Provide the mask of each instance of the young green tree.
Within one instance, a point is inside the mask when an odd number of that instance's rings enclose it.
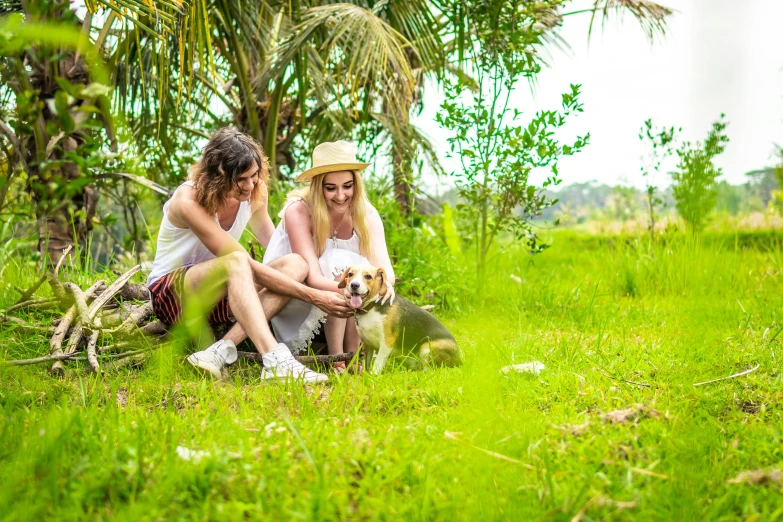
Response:
[[[715,184],[722,171],[713,164],[714,159],[724,151],[729,141],[728,136],[724,133],[727,123],[723,121],[724,116],[722,113],[720,119],[714,123],[704,143],[696,143],[684,142],[677,152],[679,159],[677,170],[672,174],[674,182],[673,193],[677,210],[685,221],[690,231],[697,233],[702,230],[715,206],[716,200]]]
[[[639,139],[647,149],[642,157],[641,175],[645,180],[645,187],[648,216],[648,228],[651,240],[654,239],[654,231],[657,217],[656,212],[663,206],[663,201],[658,193],[657,178],[663,162],[674,153],[676,138],[682,128],[675,130],[674,126],[667,128],[657,128],[653,123],[652,119],[647,119],[641,128],[639,134]]]
[[[777,189],[773,190],[771,194],[770,207],[783,214],[783,148],[778,147],[776,154],[781,162],[774,168],[774,176],[777,182]]]
[[[544,195],[543,188],[559,184],[558,159],[578,152],[589,141],[589,136],[579,137],[572,143],[560,144],[554,136],[570,116],[583,110],[578,100],[579,86],[572,86],[570,91],[562,96],[561,110],[539,112],[527,123],[521,122],[520,111],[509,107],[517,80],[534,75],[540,67],[534,47],[541,41],[542,33],[536,27],[541,7],[524,1],[490,0],[459,3],[471,25],[482,30],[475,32],[463,56],[472,75],[471,83],[461,80],[446,85],[446,97],[437,120],[454,134],[449,140],[452,155],[460,159],[462,170],[453,173],[462,203],[457,207],[462,219],[463,231],[474,234],[478,280],[482,281],[489,252],[499,235],[505,232],[526,243],[532,253],[543,250],[529,220],[555,201]],[[540,188],[530,182],[530,173],[537,168],[549,169],[549,174]]]

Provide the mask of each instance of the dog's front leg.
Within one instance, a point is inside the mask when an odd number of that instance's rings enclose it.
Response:
[[[380,374],[385,366],[390,355],[393,349],[382,342],[373,360],[372,371],[373,374],[376,375]]]

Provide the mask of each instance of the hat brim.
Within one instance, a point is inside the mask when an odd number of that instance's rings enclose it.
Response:
[[[321,165],[323,166],[314,167],[303,172],[295,179],[295,182],[306,182],[311,181],[313,177],[322,174],[333,172],[350,170],[351,171],[356,170],[360,171],[365,169],[371,164],[367,163],[338,163],[340,164]]]

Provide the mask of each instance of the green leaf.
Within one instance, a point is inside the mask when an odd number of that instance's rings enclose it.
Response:
[[[105,96],[109,94],[111,90],[108,86],[95,82],[94,82],[83,88],[79,94],[83,98],[93,98],[101,96]]]

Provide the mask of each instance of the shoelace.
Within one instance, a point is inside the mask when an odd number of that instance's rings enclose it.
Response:
[[[220,355],[216,349],[213,349],[206,352],[199,357],[206,362],[212,363],[217,366],[221,366],[225,363],[225,359]]]
[[[291,357],[287,357],[283,360],[278,362],[278,367],[285,370],[288,370],[292,373],[308,376],[309,375],[314,375],[317,373],[312,370],[308,368],[303,365],[292,356]]]

